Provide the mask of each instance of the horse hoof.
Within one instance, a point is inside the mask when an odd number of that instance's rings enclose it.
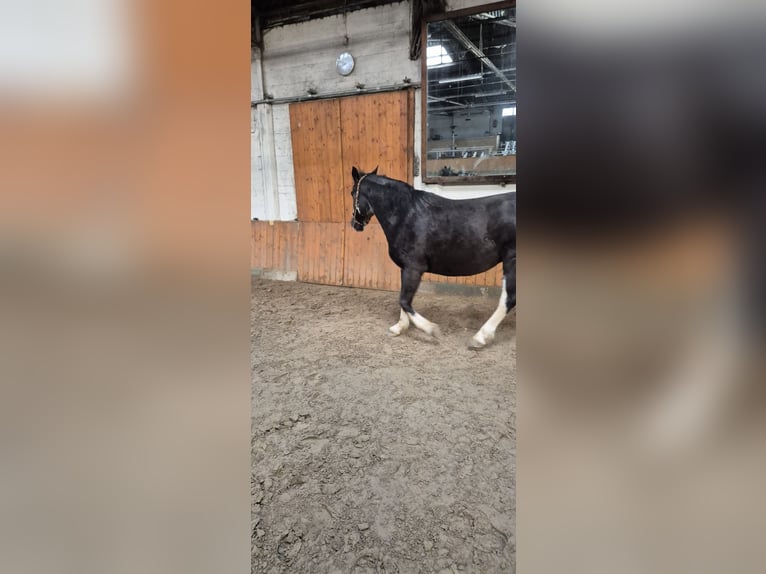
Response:
[[[442,337],[442,333],[438,325],[434,324],[431,329],[431,333],[430,331],[431,336],[437,339],[441,338]]]
[[[468,347],[472,349],[480,349],[486,346],[488,342],[483,339],[484,338],[479,338],[475,335],[470,341]]]

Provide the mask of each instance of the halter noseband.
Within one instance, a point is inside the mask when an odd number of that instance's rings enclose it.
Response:
[[[361,215],[359,209],[359,200],[360,190],[361,184],[364,178],[370,174],[365,174],[358,180],[356,188],[356,193],[354,197],[354,218],[356,219],[357,214]]]

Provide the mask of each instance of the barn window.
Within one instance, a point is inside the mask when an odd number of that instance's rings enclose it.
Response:
[[[427,66],[430,68],[441,65],[451,64],[452,60],[445,48],[440,44],[428,46],[427,51]]]
[[[426,183],[454,184],[515,182],[516,173],[516,19],[515,2],[506,1],[438,15],[424,21],[422,36],[428,44],[422,58],[424,123],[422,136],[423,178]]]

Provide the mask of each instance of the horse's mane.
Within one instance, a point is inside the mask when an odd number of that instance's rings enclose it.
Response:
[[[412,192],[416,190],[410,185],[404,182],[390,178],[384,175],[373,174],[369,174],[366,180],[378,185],[405,192]]]
[[[378,185],[398,192],[407,194],[411,196],[413,200],[423,202],[430,205],[434,200],[438,201],[439,196],[427,191],[417,189],[405,182],[388,177],[388,176],[376,174],[369,174],[366,180]]]

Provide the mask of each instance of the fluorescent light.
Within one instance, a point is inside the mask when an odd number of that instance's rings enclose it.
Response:
[[[508,107],[503,109],[502,115],[503,117],[510,116],[516,116],[516,107],[514,106],[512,107]]]
[[[457,82],[480,79],[483,77],[481,73],[474,74],[455,78],[450,78],[438,80],[438,84],[443,84]]]

